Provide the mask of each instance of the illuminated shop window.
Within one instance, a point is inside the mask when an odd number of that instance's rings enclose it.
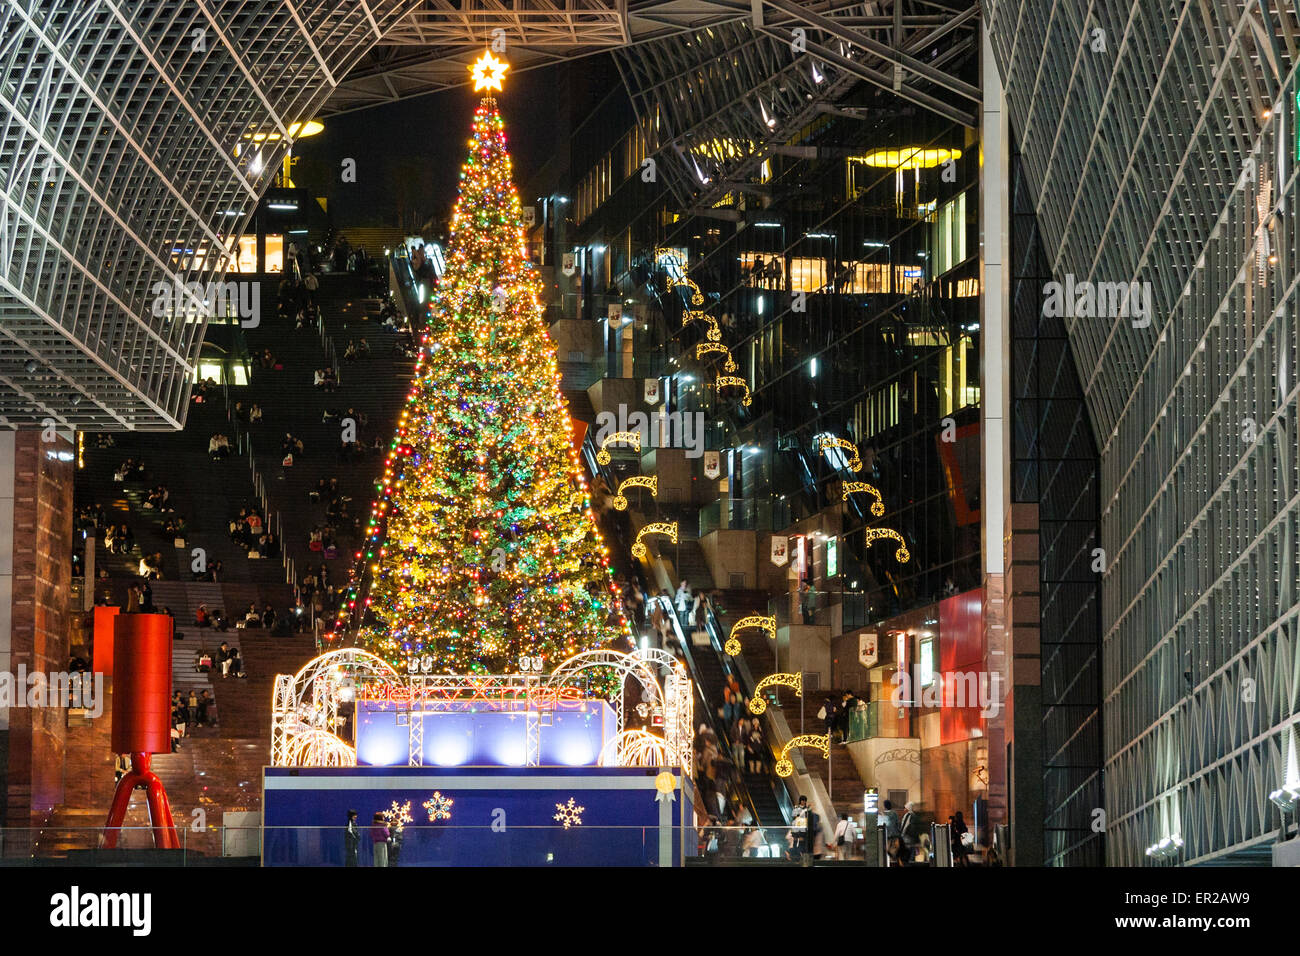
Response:
[[[284,265],[284,237],[280,235],[274,235],[268,234],[265,238],[265,267],[267,273],[278,273],[283,271]]]
[[[966,219],[965,192],[939,208],[935,223],[932,227],[932,243],[936,275],[941,275],[964,261],[967,255],[966,238]]]

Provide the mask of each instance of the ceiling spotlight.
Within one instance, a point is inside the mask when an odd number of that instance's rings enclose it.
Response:
[[[34,359],[29,359],[25,362],[24,367],[25,371],[29,374],[34,374],[39,370],[40,366],[38,362]]]
[[[1168,860],[1176,857],[1184,845],[1183,841],[1179,835],[1165,836],[1161,841],[1147,848],[1145,852],[1147,856],[1157,860]]]
[[[80,404],[82,400],[82,395],[79,393],[72,393],[69,397],[70,403],[75,406]]]
[[[1283,787],[1269,794],[1269,800],[1283,812],[1291,812],[1295,810],[1300,802],[1300,784],[1290,784]]]

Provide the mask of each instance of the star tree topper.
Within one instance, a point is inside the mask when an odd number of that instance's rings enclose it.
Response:
[[[502,91],[502,83],[508,64],[495,58],[490,51],[485,51],[481,57],[471,67],[475,91],[485,90],[489,92],[493,90]]]

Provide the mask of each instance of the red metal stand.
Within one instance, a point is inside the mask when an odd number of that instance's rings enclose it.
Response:
[[[125,819],[132,792],[137,788],[145,789],[148,808],[155,846],[164,849],[180,849],[180,842],[173,820],[170,806],[163,783],[150,768],[151,755],[147,753],[132,753],[131,758],[131,768],[118,782],[105,827],[103,847],[110,850],[116,847],[119,831]]]
[[[168,615],[149,613],[120,613],[113,618],[113,669],[112,752],[131,754],[131,768],[117,784],[101,846],[115,849],[133,791],[138,787],[145,790],[155,847],[166,849],[181,849],[164,786],[151,767],[151,755],[171,751],[171,708],[173,623]]]

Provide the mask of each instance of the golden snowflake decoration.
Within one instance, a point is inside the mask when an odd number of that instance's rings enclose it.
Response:
[[[428,812],[430,822],[451,819],[451,809],[454,803],[453,798],[442,795],[440,791],[436,791],[422,805]]]
[[[577,826],[582,824],[581,814],[585,811],[585,807],[576,805],[574,797],[570,797],[566,804],[555,804],[557,812],[554,816],[555,821],[562,823],[564,829],[568,829],[572,826]]]
[[[412,803],[408,800],[400,806],[395,800],[389,810],[383,811],[383,815],[388,824],[400,830],[406,825],[413,822],[413,818],[410,813]]]

